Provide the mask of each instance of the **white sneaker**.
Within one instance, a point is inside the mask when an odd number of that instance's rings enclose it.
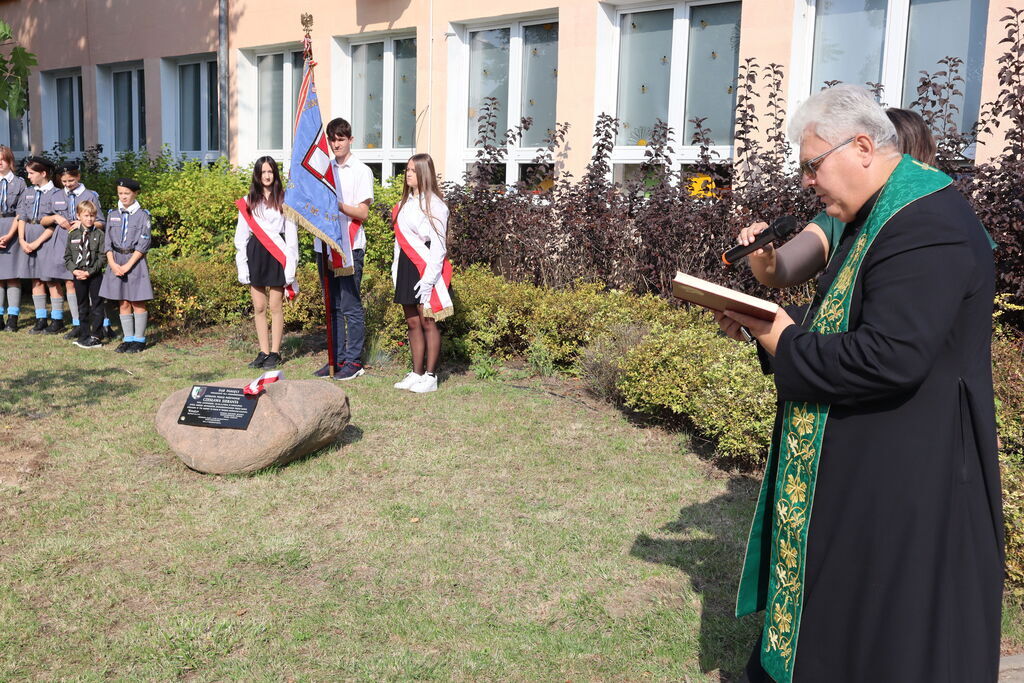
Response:
[[[409,391],[416,393],[425,393],[437,391],[437,377],[429,374],[423,374],[416,383],[409,387]]]
[[[406,377],[393,385],[395,389],[405,390],[410,388],[422,379],[423,375],[421,375],[411,372],[406,375]]]

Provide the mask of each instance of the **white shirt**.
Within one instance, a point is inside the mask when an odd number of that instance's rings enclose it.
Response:
[[[351,153],[343,165],[338,163],[336,158],[331,161],[335,182],[336,197],[338,201],[348,205],[357,205],[365,201],[373,202],[373,174],[368,166]],[[361,225],[352,246],[353,250],[366,249],[366,238],[364,229]],[[341,231],[343,236],[347,237],[350,218],[342,213],[344,223]],[[314,250],[318,252],[322,251],[321,240],[317,239],[314,242]]]
[[[402,232],[414,234],[423,244],[429,242],[429,251],[424,272],[421,279],[432,287],[440,277],[446,255],[446,235],[449,210],[441,199],[431,193],[430,198],[430,213],[433,220],[432,222],[424,210],[423,195],[416,197],[410,196],[399,212],[397,219]],[[393,282],[397,280],[397,271],[400,249],[396,239],[394,250],[394,257],[392,265]]]
[[[14,173],[10,171],[5,175],[4,176],[0,176],[0,180],[6,180],[10,183],[15,177]]]
[[[282,214],[272,207],[261,204],[252,213],[253,217],[285,255],[286,263],[283,269],[286,284],[294,284],[296,268],[299,257],[299,249],[296,225],[293,221],[286,219]],[[234,245],[236,249],[236,264],[239,282],[243,284],[250,284],[247,256],[247,244],[252,232],[247,221],[239,211],[234,239]]]

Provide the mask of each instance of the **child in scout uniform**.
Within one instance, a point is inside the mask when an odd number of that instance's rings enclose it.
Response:
[[[77,296],[81,316],[76,346],[87,349],[101,347],[99,336],[104,315],[104,304],[99,294],[106,258],[104,250],[105,234],[99,229],[98,214],[98,205],[87,199],[76,204],[76,219],[69,232],[65,253],[65,266],[74,276],[73,286]]]
[[[22,249],[18,237],[17,207],[27,188],[24,180],[14,174],[14,154],[9,146],[0,145],[0,321],[5,312],[4,305],[6,298],[6,319],[0,330],[11,332],[17,331],[21,294],[21,277],[28,277],[28,257]]]
[[[77,205],[83,201],[91,201],[96,206],[96,216],[103,216],[98,195],[95,191],[89,190],[81,183],[81,174],[77,163],[71,163],[60,169],[59,176],[63,189],[63,194],[58,196],[54,203],[57,224],[62,230],[56,231],[52,239],[55,248],[67,244],[68,234],[77,218]],[[65,339],[79,338],[80,314],[77,294],[76,279],[72,278],[65,282],[66,299],[72,320],[72,326]],[[102,217],[94,222],[96,227],[102,229],[103,225]]]
[[[137,180],[122,177],[118,182],[117,192],[119,201],[117,207],[109,212],[105,224],[105,239],[104,248],[108,268],[104,274],[100,290],[100,297],[120,302],[119,314],[124,340],[115,350],[120,353],[138,353],[145,349],[145,333],[148,320],[146,302],[154,297],[145,255],[151,244],[150,214],[139,206],[137,196],[141,188]]]
[[[29,334],[56,334],[63,330],[63,298],[61,290],[61,280],[66,280],[62,252],[57,263],[53,251],[46,246],[51,239],[56,228],[54,201],[62,191],[55,188],[52,180],[53,166],[47,159],[32,156],[25,162],[25,169],[31,186],[22,196],[18,209],[18,230],[20,246],[27,257],[27,265],[22,272],[22,277],[33,279],[32,294],[35,311],[36,322]],[[50,312],[51,322],[47,325],[46,295],[49,289],[51,308]]]

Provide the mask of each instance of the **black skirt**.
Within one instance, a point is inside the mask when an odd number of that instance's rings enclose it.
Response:
[[[257,287],[281,287],[285,286],[284,268],[270,253],[255,236],[250,236],[246,249],[250,280],[251,285]]]
[[[418,305],[420,302],[415,295],[414,289],[415,285],[421,278],[419,271],[403,250],[399,248],[399,256],[396,279],[394,303],[405,305]]]

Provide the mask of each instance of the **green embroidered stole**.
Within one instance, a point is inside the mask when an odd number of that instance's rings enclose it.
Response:
[[[737,598],[736,616],[765,610],[761,657],[762,667],[779,683],[790,683],[792,679],[803,605],[803,593],[807,543],[818,465],[830,404],[787,401],[783,408],[779,439],[772,445],[750,532]],[[945,188],[952,182],[948,176],[905,155],[886,183],[816,314],[809,330],[821,334],[847,332],[854,284],[868,249],[889,219],[912,202]]]

